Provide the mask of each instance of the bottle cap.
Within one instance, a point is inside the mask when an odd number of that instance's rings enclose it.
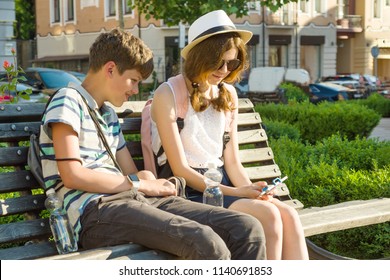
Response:
[[[46,191],[46,195],[52,194],[56,192],[53,190],[55,189],[51,188]]]
[[[216,169],[217,167],[217,163],[215,161],[212,161],[208,162],[208,168],[211,169]]]

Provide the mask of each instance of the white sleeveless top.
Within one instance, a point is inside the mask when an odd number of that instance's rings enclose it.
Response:
[[[184,128],[180,131],[180,136],[183,146],[186,158],[190,167],[196,168],[207,168],[209,160],[217,163],[217,167],[224,165],[221,159],[223,151],[223,136],[225,128],[225,114],[216,110],[211,106],[201,112],[195,112],[188,97],[188,110],[184,119]],[[152,133],[152,148],[154,153],[157,154],[161,146],[161,142],[155,122],[151,120],[152,125],[151,129]],[[161,167],[166,161],[166,156],[164,154],[158,158],[158,163]],[[167,82],[171,89],[175,97],[175,95],[172,86]]]

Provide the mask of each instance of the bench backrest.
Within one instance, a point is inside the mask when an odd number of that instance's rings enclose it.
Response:
[[[47,218],[41,218],[44,207],[45,194],[28,169],[27,160],[28,143],[30,134],[39,130],[40,119],[46,104],[27,104],[0,104],[0,201],[1,205],[0,214],[0,258],[2,249],[8,246],[19,246],[7,253],[9,258],[17,259],[22,258],[34,258],[56,254],[55,248],[42,241],[47,241],[51,234]],[[275,163],[272,151],[268,145],[267,136],[261,125],[260,115],[254,111],[253,104],[247,99],[239,99],[239,115],[238,119],[239,131],[240,157],[252,181],[261,179],[270,182],[275,178],[281,175],[279,168]],[[146,101],[132,101],[125,103],[121,108],[114,108],[120,118],[122,129],[128,140],[127,145],[139,169],[143,169],[142,152],[140,138],[141,113]],[[293,200],[289,197],[288,189],[283,188],[279,190],[280,198],[297,207],[302,207],[299,201]],[[27,243],[34,243],[30,246],[21,246]]]

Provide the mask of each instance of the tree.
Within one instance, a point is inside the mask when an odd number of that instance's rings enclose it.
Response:
[[[16,38],[24,40],[34,39],[36,34],[35,15],[35,0],[15,0],[15,6],[16,18],[15,29],[14,27]]]
[[[247,15],[248,11],[247,0],[231,0],[227,1],[219,0],[133,0],[134,4],[133,8],[137,8],[140,13],[144,14],[147,20],[152,17],[156,19],[163,19],[168,26],[176,25],[180,23],[191,23],[202,15],[210,11],[220,9],[224,10],[228,15],[235,14],[238,18]],[[273,11],[275,11],[284,5],[290,2],[296,2],[299,0],[261,0],[261,5],[269,7]]]

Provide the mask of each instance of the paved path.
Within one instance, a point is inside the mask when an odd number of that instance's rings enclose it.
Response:
[[[379,140],[384,141],[384,140],[389,141],[390,141],[390,118],[382,118],[379,123],[377,127],[376,126],[369,137],[370,138],[379,138]]]

